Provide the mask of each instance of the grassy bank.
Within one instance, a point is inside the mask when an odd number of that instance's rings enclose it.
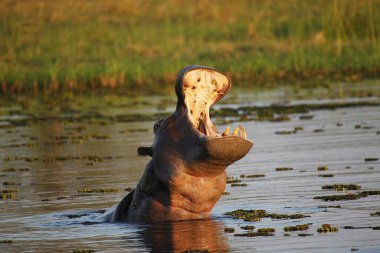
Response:
[[[80,92],[108,89],[132,94],[164,92],[171,91],[176,73],[182,66],[193,64],[210,65],[228,72],[232,77],[235,85],[246,86],[258,85],[266,86],[285,81],[292,83],[302,80],[353,80],[380,76],[380,1],[331,0],[319,1],[238,1],[199,1],[195,4],[191,1],[166,0],[156,1],[99,1],[58,1],[40,0],[26,1],[2,0],[0,4],[0,93],[48,93],[65,90]]]

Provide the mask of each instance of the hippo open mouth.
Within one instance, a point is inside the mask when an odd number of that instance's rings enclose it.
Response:
[[[168,220],[201,219],[208,218],[211,210],[224,191],[226,184],[226,168],[246,155],[254,144],[246,138],[246,132],[242,127],[236,128],[230,136],[228,133],[229,127],[223,133],[219,133],[211,121],[209,114],[209,109],[227,93],[231,86],[231,79],[225,74],[212,68],[200,66],[189,66],[184,68],[179,72],[176,82],[175,89],[178,99],[177,106],[175,112],[167,117],[156,122],[154,126],[155,137],[151,147],[140,147],[137,152],[141,155],[148,155],[152,157],[147,166],[142,177],[134,190],[127,195],[118,205],[115,211],[109,215],[109,220],[147,223]]]
[[[189,66],[183,69],[179,76],[181,80],[177,80],[176,90],[178,98],[178,102],[186,111],[187,116],[194,129],[198,131],[201,135],[205,135],[209,137],[223,137],[229,135],[229,126],[223,133],[219,133],[211,121],[209,112],[210,108],[227,94],[231,86],[231,81],[229,77],[223,73],[212,68],[199,66]],[[241,125],[232,132],[232,136],[239,136],[242,138],[246,139],[247,135],[245,130]]]

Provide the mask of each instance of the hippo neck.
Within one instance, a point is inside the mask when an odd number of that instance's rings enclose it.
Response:
[[[206,178],[193,176],[184,172],[170,177],[165,180],[159,179],[156,175],[158,168],[154,168],[153,163],[149,162],[142,178],[137,187],[130,207],[128,211],[128,216],[133,218],[133,220],[148,221],[148,222],[168,220],[199,219],[208,218],[212,208],[220,197],[225,187],[226,176],[224,172],[219,175],[212,178]],[[149,210],[143,210],[145,207],[149,207]],[[144,214],[144,217],[140,217],[140,214]]]

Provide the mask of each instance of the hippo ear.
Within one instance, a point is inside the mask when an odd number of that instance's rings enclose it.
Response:
[[[242,138],[234,136],[228,136],[226,137],[211,137],[207,138],[205,145],[207,154],[207,158],[206,158],[208,162],[227,166],[244,157],[249,151],[253,145],[252,142]]]

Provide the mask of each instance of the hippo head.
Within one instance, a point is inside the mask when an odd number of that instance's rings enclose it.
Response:
[[[150,154],[153,158],[152,162],[156,172],[156,176],[161,177],[163,181],[173,176],[184,172],[196,176],[202,176],[211,177],[225,172],[226,167],[245,156],[251,148],[253,143],[246,139],[246,132],[241,126],[233,131],[232,135],[228,135],[228,129],[222,133],[219,132],[210,120],[209,109],[216,103],[228,92],[231,86],[231,80],[227,75],[215,69],[202,66],[189,66],[182,69],[178,74],[175,87],[176,94],[178,98],[176,109],[174,113],[166,118],[158,121],[154,126],[155,138]]]

